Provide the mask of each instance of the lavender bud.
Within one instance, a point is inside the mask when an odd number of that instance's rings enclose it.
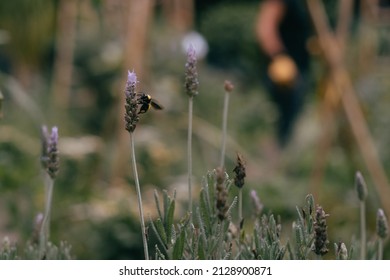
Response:
[[[128,76],[126,84],[125,93],[125,129],[131,133],[134,131],[139,120],[139,117],[137,111],[137,107],[138,107],[135,88],[138,81],[137,82],[137,77],[134,71],[130,72],[129,70],[128,72]]]
[[[376,226],[376,231],[378,236],[383,239],[387,237],[388,233],[388,224],[387,219],[382,209],[378,209],[377,213]]]
[[[234,88],[234,86],[231,81],[227,80],[225,80],[224,84],[224,88],[226,92],[232,92]]]
[[[366,199],[367,195],[367,188],[366,183],[362,175],[358,170],[356,173],[355,180],[355,184],[358,197],[360,201],[364,201]]]
[[[198,76],[196,66],[197,61],[196,54],[194,47],[190,45],[187,51],[187,61],[185,65],[185,85],[186,93],[191,97],[198,95],[198,87],[199,83],[198,80]]]
[[[335,244],[336,252],[336,259],[341,260],[347,260],[348,258],[348,251],[345,244],[342,242],[337,242],[339,243]]]

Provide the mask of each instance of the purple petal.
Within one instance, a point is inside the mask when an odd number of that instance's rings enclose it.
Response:
[[[59,144],[58,143],[58,129],[55,125],[52,129],[51,134],[51,143]]]
[[[129,84],[136,84],[137,82],[137,77],[135,71],[134,73],[134,69],[133,71],[128,71],[128,75],[127,82]]]

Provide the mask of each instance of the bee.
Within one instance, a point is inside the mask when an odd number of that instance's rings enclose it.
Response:
[[[142,93],[138,93],[137,102],[140,106],[141,105],[140,109],[138,113],[141,114],[145,113],[152,107],[157,110],[162,110],[164,107],[161,105],[154,99],[148,94]]]

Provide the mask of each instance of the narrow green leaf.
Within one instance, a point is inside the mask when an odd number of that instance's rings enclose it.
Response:
[[[200,195],[200,207],[201,215],[203,219],[205,227],[205,230],[208,236],[211,235],[211,228],[212,226],[210,218],[211,216],[211,211],[207,205],[207,199],[205,194],[206,190],[202,189]]]
[[[213,200],[210,200],[210,188],[208,182],[206,178],[204,178],[202,185],[203,186],[201,190],[201,196],[203,195],[204,197],[204,201],[207,207],[208,212],[210,216],[211,218],[213,214],[213,206],[212,206],[214,202]],[[202,193],[203,191],[203,194]]]
[[[256,226],[254,230],[254,236],[253,239],[254,237],[255,248],[258,255],[260,251],[260,239],[259,237],[260,235],[258,227]]]
[[[163,216],[161,211],[159,199],[157,190],[155,190],[154,193],[154,197],[156,206],[158,213],[160,219],[163,219]]]
[[[207,237],[206,234],[203,220],[200,212],[199,207],[197,207],[196,210],[197,217],[198,219],[200,234],[200,238],[203,239],[205,245],[208,247]]]
[[[297,206],[296,205],[296,210],[298,214],[299,220],[299,222],[303,225],[305,220],[302,215],[301,208]]]
[[[185,240],[185,232],[186,231],[182,230],[174,246],[173,251],[172,258],[175,260],[181,260],[183,257],[184,248]]]
[[[177,239],[176,232],[175,227],[176,226],[172,225],[171,230],[171,241],[172,239],[175,243],[176,237]]]
[[[293,252],[291,248],[290,241],[287,241],[287,251],[289,252],[289,256],[290,260],[295,260],[296,258],[295,259],[295,254]]]
[[[204,251],[205,245],[203,240],[200,236],[198,244],[198,259],[201,260],[206,260],[205,253],[205,249]]]
[[[167,241],[170,245],[171,244],[172,234],[172,228],[174,220],[175,202],[175,200],[172,200],[170,203],[167,215],[166,225],[166,229]]]
[[[215,171],[213,172],[209,172],[207,176],[207,191],[209,203],[210,203],[211,217],[216,217],[216,207],[215,200],[216,202],[215,193],[215,183],[216,185],[215,176]]]
[[[227,211],[227,214],[226,214],[229,218],[230,220],[231,218],[231,213],[234,208],[237,204],[238,198],[239,197],[235,196],[232,202]]]
[[[155,245],[156,254],[155,256],[156,260],[164,260],[166,259],[164,254],[160,251],[157,245]]]
[[[155,225],[157,235],[160,237],[163,242],[164,247],[167,248],[168,248],[168,245],[167,238],[164,226],[160,218],[159,218],[155,221],[154,225]]]
[[[223,256],[223,260],[229,260],[231,258],[232,250],[232,244],[230,243],[227,251],[225,251],[225,255]]]
[[[313,211],[315,208],[314,209],[315,204],[313,195],[312,194],[308,194],[306,197],[306,203],[309,211],[309,215],[312,215]]]
[[[164,190],[163,193],[163,201],[164,215],[164,219],[163,221],[165,225],[166,223],[168,218],[168,214],[170,205],[170,198],[166,190]]]

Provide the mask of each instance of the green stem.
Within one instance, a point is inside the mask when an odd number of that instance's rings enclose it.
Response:
[[[227,126],[228,112],[229,98],[229,94],[226,90],[225,92],[224,105],[223,110],[222,129],[222,136],[221,153],[220,166],[223,167],[224,167],[224,163],[226,146]]]
[[[54,184],[54,180],[46,173],[45,176],[46,194],[44,215],[40,230],[40,239],[39,256],[41,260],[44,256],[46,250],[46,246],[49,239],[50,233],[50,216],[52,200],[53,188]]]
[[[383,258],[383,239],[381,238],[379,238],[378,243],[378,260],[382,260]]]
[[[133,133],[130,133],[131,150],[132,164],[133,171],[136,188],[137,194],[139,212],[141,223],[141,227],[143,244],[145,257],[146,260],[149,260],[148,246],[146,236],[146,231],[144,219],[143,209],[141,193],[138,175],[136,164],[135,150],[134,145],[134,138]]]
[[[188,199],[190,216],[190,220],[192,223],[192,128],[193,108],[193,98],[191,95],[189,98],[188,127],[188,141],[187,148],[188,168]]]
[[[242,213],[242,188],[240,188],[239,191],[239,223],[241,224],[243,218]]]
[[[366,258],[366,228],[365,209],[365,201],[360,201],[360,223],[361,241],[361,252],[360,250],[361,256],[360,255],[362,261],[363,260]]]

